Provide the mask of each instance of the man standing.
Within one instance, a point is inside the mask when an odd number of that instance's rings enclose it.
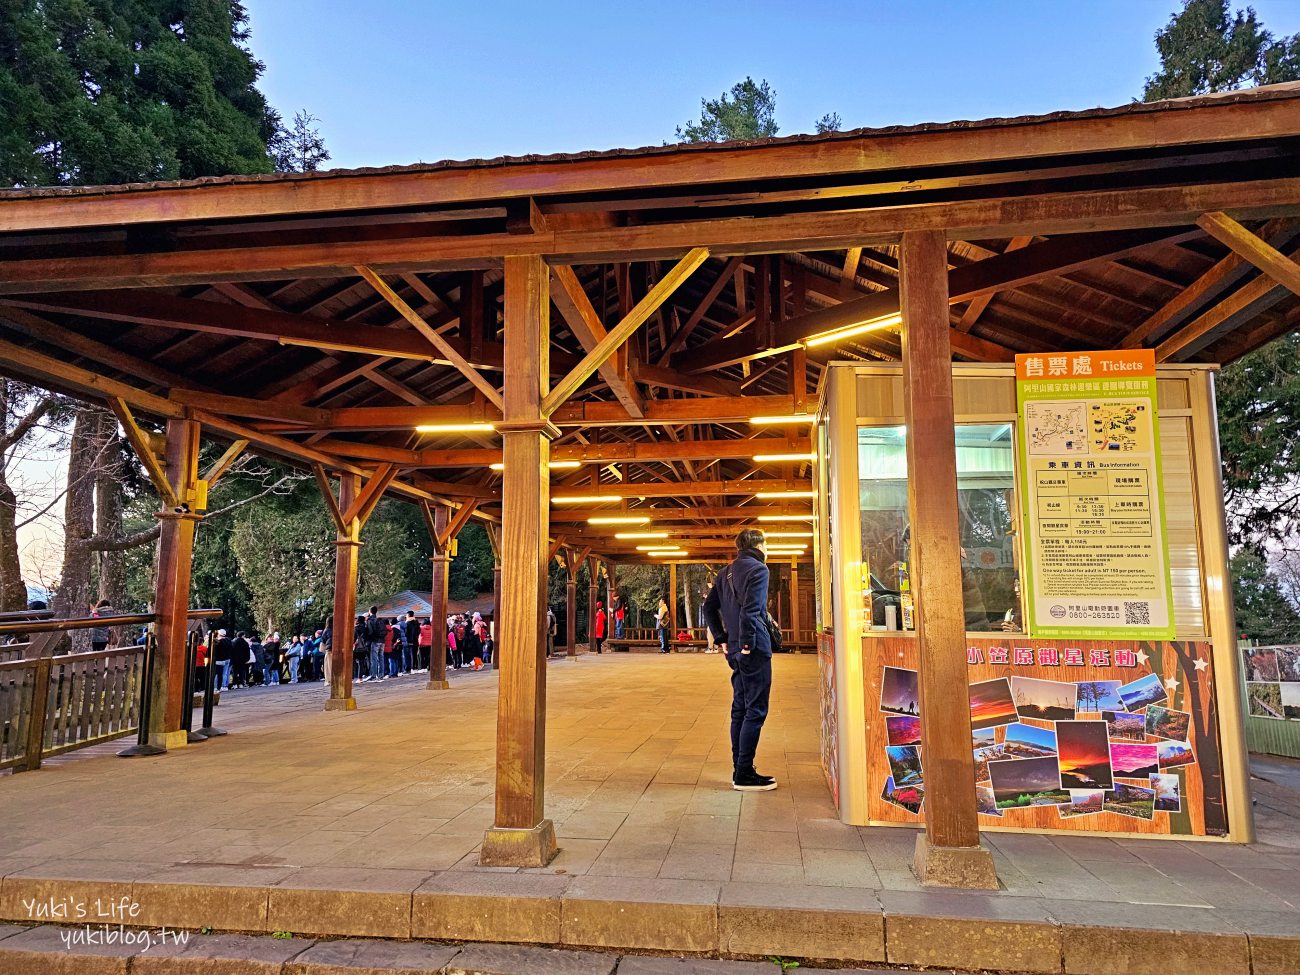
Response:
[[[733,788],[738,791],[770,791],[777,787],[776,778],[759,774],[753,765],[763,724],[767,715],[771,681],[772,643],[767,621],[767,605],[770,573],[766,561],[766,545],[762,530],[749,528],[741,531],[736,538],[737,556],[718,576],[703,606],[704,619],[732,672],[731,738],[734,764]]]
[[[612,597],[611,602],[613,609],[615,639],[622,640],[624,635],[625,613],[624,601],[621,596]]]
[[[387,629],[384,623],[377,615],[378,606],[372,606],[365,618],[365,624],[366,634],[369,645],[369,679],[373,681],[382,680],[386,675],[386,665],[384,655],[384,648]]]
[[[405,639],[403,649],[403,672],[410,674],[418,664],[418,648],[420,641],[421,627],[413,611],[408,610],[405,622]]]

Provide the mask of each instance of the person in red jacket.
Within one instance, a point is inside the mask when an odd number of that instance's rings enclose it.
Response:
[[[417,663],[417,669],[423,671],[429,671],[433,641],[433,629],[430,619],[422,620],[419,631],[419,659]]]
[[[603,603],[598,601],[596,605],[592,634],[594,640],[595,650],[598,654],[603,653],[603,644],[605,639],[607,618]]]

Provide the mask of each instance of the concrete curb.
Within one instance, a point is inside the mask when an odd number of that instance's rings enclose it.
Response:
[[[903,892],[840,888],[454,870],[439,872],[334,868],[175,867],[151,872],[137,864],[96,863],[94,870],[66,862],[17,870],[0,880],[0,921],[52,925],[110,924],[112,928],[272,933],[344,938],[430,939],[660,952],[698,956],[785,956],[815,962],[899,965],[1060,975],[1159,975],[1202,968],[1220,975],[1282,975],[1300,971],[1300,915],[1292,914],[1086,902],[946,891]],[[11,953],[26,940],[56,937],[0,925],[0,975],[15,970]],[[78,972],[119,971],[117,955],[89,953]],[[94,916],[116,904],[117,917]],[[238,883],[252,872],[262,884]]]

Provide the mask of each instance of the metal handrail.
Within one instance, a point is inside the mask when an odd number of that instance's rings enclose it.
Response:
[[[0,636],[8,634],[21,634],[97,628],[104,628],[153,623],[157,618],[157,613],[144,613],[70,619],[37,619],[20,622],[0,622]],[[223,609],[195,609],[187,612],[187,619],[216,619],[226,615]]]

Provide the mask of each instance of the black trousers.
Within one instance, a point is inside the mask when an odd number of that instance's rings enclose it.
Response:
[[[730,729],[734,764],[737,769],[747,769],[753,767],[762,728],[768,712],[772,673],[770,657],[759,653],[742,654],[738,652],[727,654],[726,659],[732,671],[731,679],[733,691]]]

